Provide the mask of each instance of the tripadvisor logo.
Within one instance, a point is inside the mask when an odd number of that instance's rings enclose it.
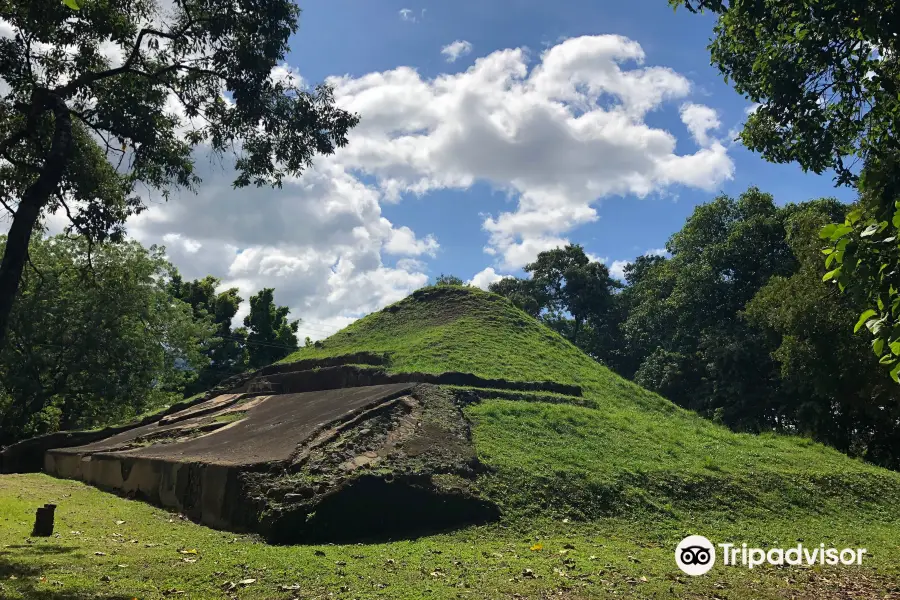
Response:
[[[678,544],[675,553],[675,557],[676,563],[680,569],[688,575],[695,576],[704,574],[710,570],[716,562],[715,549],[713,545],[706,537],[699,535],[693,535],[685,538]]]
[[[809,565],[861,565],[863,556],[868,551],[864,548],[826,548],[824,544],[807,548],[801,544],[790,548],[771,548],[767,550],[749,547],[745,544],[722,543],[715,545],[706,537],[698,535],[692,535],[683,539],[675,549],[675,562],[684,573],[693,576],[706,574],[716,563],[716,547],[721,548],[722,563],[727,566],[740,566],[752,569],[763,564],[796,566],[804,564]]]

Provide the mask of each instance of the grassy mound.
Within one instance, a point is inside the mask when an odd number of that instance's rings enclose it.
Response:
[[[716,598],[745,599],[898,597],[900,576],[900,474],[869,466],[802,437],[735,434],[617,376],[499,297],[469,288],[429,288],[359,321],[315,347],[302,349],[284,362],[346,355],[357,351],[390,352],[392,372],[469,372],[484,377],[525,381],[550,380],[583,387],[582,399],[544,393],[481,391],[482,401],[466,405],[476,451],[486,468],[475,484],[505,511],[503,521],[423,537],[365,544],[271,546],[249,536],[211,530],[141,502],[129,501],[73,481],[56,480],[41,474],[0,475],[0,597],[14,600],[214,598],[392,598]],[[868,548],[864,566],[731,568],[718,565],[706,576],[686,577],[675,566],[672,549],[688,534],[764,548],[796,545]],[[57,503],[57,538],[28,539],[35,507],[49,501]]]
[[[481,479],[482,488],[509,513],[590,519],[603,515],[643,512],[681,516],[697,511],[711,511],[742,518],[772,515],[843,514],[849,505],[856,511],[887,521],[900,515],[900,474],[861,463],[809,439],[795,436],[736,434],[616,375],[500,296],[469,287],[430,287],[358,321],[318,345],[295,352],[282,362],[342,355],[360,351],[389,352],[391,372],[469,372],[485,377],[519,380],[548,380],[582,386],[584,394],[578,405],[492,398],[467,408],[479,457],[490,470]]]

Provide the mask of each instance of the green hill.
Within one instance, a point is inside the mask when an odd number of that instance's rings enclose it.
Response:
[[[316,346],[302,349],[281,362],[341,355],[361,351],[387,352],[391,355],[390,371],[438,373],[458,370],[486,377],[516,380],[547,380],[579,385],[584,389],[583,406],[491,398],[467,408],[479,457],[491,470],[480,485],[509,512],[586,518],[642,511],[676,514],[699,510],[745,517],[778,514],[845,514],[847,505],[871,515],[897,515],[900,502],[900,475],[847,457],[839,452],[800,436],[739,434],[708,421],[616,375],[502,297],[470,287],[430,287],[358,321]]]
[[[900,575],[900,474],[873,467],[800,436],[738,434],[702,418],[617,376],[501,297],[470,288],[426,288],[289,357],[284,362],[368,352],[388,353],[390,372],[469,372],[483,377],[525,381],[546,380],[581,386],[584,396],[483,390],[464,409],[481,467],[476,479],[477,491],[502,509],[501,521],[422,537],[363,544],[272,546],[253,536],[211,530],[141,502],[132,502],[78,483],[37,474],[0,476],[0,598],[62,600],[86,598],[305,598],[566,598],[870,598],[896,597]],[[868,548],[864,566],[731,568],[718,565],[706,576],[688,577],[677,569],[673,556],[678,541],[690,534],[762,548],[824,545]],[[56,501],[58,538],[27,539],[36,505]]]

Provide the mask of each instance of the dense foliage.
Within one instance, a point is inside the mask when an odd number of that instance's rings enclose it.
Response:
[[[104,245],[91,251],[83,238],[56,237],[32,240],[30,251],[31,263],[24,273],[22,285],[10,319],[9,334],[0,351],[0,439],[5,442],[48,431],[91,426],[130,417],[180,398],[183,387],[209,362],[202,352],[214,332],[209,323],[193,319],[189,306],[171,296],[166,289],[174,271],[159,248],[145,249],[135,242]]]
[[[527,265],[524,270],[530,274],[530,278],[505,278],[488,286],[490,291],[506,296],[518,307],[541,320],[587,353],[607,364],[617,365],[621,356],[616,315],[617,305],[613,293],[621,285],[610,277],[607,267],[600,262],[591,260],[580,245],[569,245],[540,253],[536,261]]]
[[[864,202],[842,220],[823,227],[828,268],[822,279],[836,285],[841,292],[849,292],[857,308],[858,330],[864,327],[873,334],[872,348],[895,381],[900,382],[900,190],[897,167],[900,162],[900,43],[898,36],[898,8],[896,0],[669,0],[671,5],[694,11],[710,11],[718,15],[714,38],[709,47],[712,61],[736,90],[758,105],[747,121],[740,137],[744,144],[773,162],[796,162],[804,169],[820,173],[833,168],[839,185],[858,185]]]

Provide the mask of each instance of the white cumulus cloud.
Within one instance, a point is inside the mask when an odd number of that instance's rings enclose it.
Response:
[[[457,40],[445,46],[441,50],[441,54],[446,57],[447,62],[455,62],[460,57],[471,53],[473,47],[470,42],[463,40]]]
[[[680,112],[681,118],[694,139],[700,146],[707,146],[715,142],[709,135],[709,131],[714,130],[720,127],[721,123],[715,110],[707,106],[691,103],[687,103],[681,106]]]
[[[286,179],[281,189],[258,188],[232,189],[233,162],[199,152],[195,162],[203,181],[197,194],[176,194],[166,203],[156,196],[148,198],[149,209],[129,222],[129,234],[146,244],[161,243],[186,279],[212,274],[223,279],[223,286],[237,286],[245,298],[263,287],[275,287],[277,303],[291,307],[293,318],[302,318],[301,335],[318,339],[428,283],[428,259],[440,252],[439,240],[428,231],[417,231],[382,215],[382,204],[445,189],[466,190],[479,182],[510,195],[511,208],[480,217],[486,239],[470,241],[481,245],[495,263],[472,277],[472,284],[482,287],[533,260],[539,252],[566,244],[571,230],[597,220],[599,203],[607,196],[665,194],[682,185],[714,191],[735,169],[725,147],[708,135],[719,120],[713,109],[689,103],[691,83],[667,66],[646,66],[640,44],[623,36],[601,35],[566,39],[535,57],[523,48],[502,49],[478,58],[465,71],[428,78],[407,65],[361,75],[329,77],[338,105],[358,113],[363,120],[350,134],[350,143],[330,157],[318,157],[313,167],[300,176]],[[691,153],[677,153],[675,134],[645,121],[648,113],[672,103],[681,108],[682,119],[700,146]],[[280,65],[271,75],[304,85],[302,75],[289,65]],[[617,274],[625,264],[616,260],[610,269]],[[413,11],[405,8],[400,18],[415,19]]]
[[[487,267],[473,276],[472,279],[467,282],[467,284],[486,290],[488,289],[489,285],[505,278],[512,277],[509,275],[503,275],[499,274],[491,267]]]
[[[351,136],[351,144],[340,153],[340,161],[347,167],[373,175],[386,199],[396,201],[405,193],[422,194],[442,188],[466,189],[481,180],[516,197],[517,209],[484,217],[483,228],[488,234],[487,253],[497,257],[503,269],[520,268],[539,252],[567,242],[566,232],[598,219],[596,206],[604,196],[632,194],[641,197],[680,185],[713,190],[732,175],[734,167],[725,147],[706,135],[703,146],[691,154],[675,153],[676,138],[668,131],[647,125],[646,113],[690,94],[690,81],[667,67],[643,66],[644,54],[639,44],[622,36],[604,35],[568,39],[545,51],[536,65],[530,63],[525,49],[503,49],[480,58],[465,72],[428,79],[407,66],[357,77],[330,78],[340,104],[363,115],[363,121]],[[686,113],[694,135],[705,135],[717,118],[714,110],[694,104]]]
[[[621,280],[625,280],[625,267],[631,262],[626,260],[616,260],[610,265],[609,270],[610,276],[616,279]]]

